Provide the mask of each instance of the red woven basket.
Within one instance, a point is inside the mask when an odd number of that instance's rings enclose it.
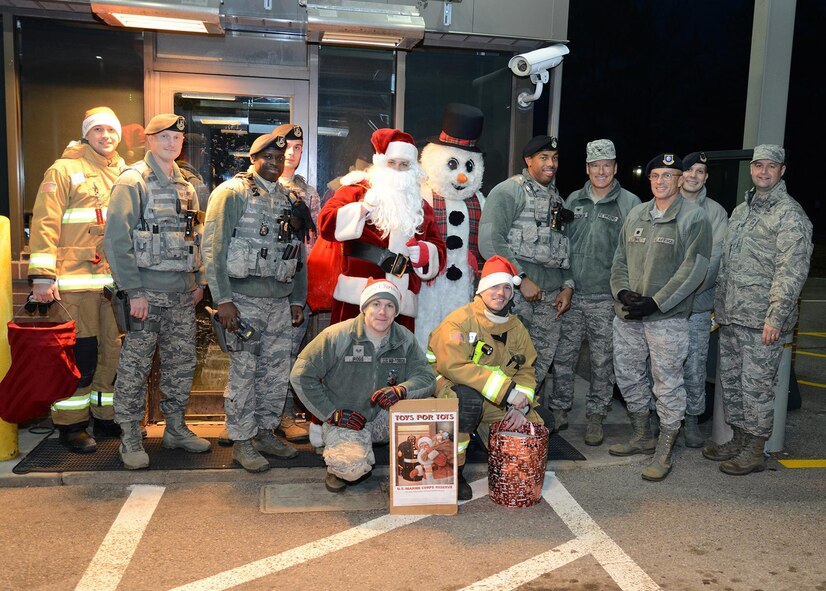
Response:
[[[495,503],[509,507],[527,507],[538,503],[541,499],[548,454],[549,431],[545,426],[532,423],[528,423],[517,429],[503,430],[499,421],[491,425],[490,438],[488,476],[490,497]]]

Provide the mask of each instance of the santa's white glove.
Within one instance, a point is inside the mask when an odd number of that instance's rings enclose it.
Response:
[[[413,267],[422,267],[428,264],[429,260],[429,251],[425,242],[417,241],[414,237],[405,244],[408,248],[408,256]]]

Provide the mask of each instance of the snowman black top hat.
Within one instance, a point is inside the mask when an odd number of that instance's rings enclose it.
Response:
[[[484,116],[481,110],[473,106],[459,103],[450,103],[445,106],[442,123],[442,130],[439,136],[428,138],[428,142],[448,146],[456,147],[473,152],[482,152],[476,145],[481,135],[484,120]]]

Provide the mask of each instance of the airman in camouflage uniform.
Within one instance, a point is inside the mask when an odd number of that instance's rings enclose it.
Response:
[[[705,184],[708,178],[708,160],[704,152],[693,152],[682,158],[685,170],[682,178],[681,193],[684,198],[697,204],[705,213],[711,225],[712,235],[712,248],[708,271],[703,282],[694,295],[692,312],[689,318],[689,350],[684,369],[684,378],[687,400],[683,431],[686,447],[697,448],[703,446],[704,438],[698,427],[698,417],[704,413],[706,396],[705,390],[707,361],[715,287],[728,220],[727,212],[722,206],[707,196]]]
[[[615,178],[617,168],[615,146],[610,140],[600,139],[588,143],[586,147],[586,173],[589,178],[583,188],[570,194],[564,206],[574,212],[574,220],[564,228],[571,245],[571,272],[577,288],[573,296],[570,310],[561,317],[561,334],[553,366],[553,405],[568,410],[572,407],[574,391],[574,375],[582,342],[587,336],[590,352],[590,385],[585,404],[587,421],[585,443],[589,445],[600,445],[603,440],[602,424],[612,399],[614,382],[612,322],[615,316],[610,285],[611,265],[623,222],[632,208],[641,203],[637,196],[623,189]]]
[[[688,351],[688,319],[693,305],[693,294],[705,277],[711,252],[711,229],[703,210],[678,194],[683,162],[672,153],[663,153],[651,160],[646,167],[654,199],[631,210],[623,225],[621,238],[614,257],[611,276],[611,288],[616,297],[614,326],[614,363],[617,381],[630,411],[634,435],[628,442],[611,446],[608,453],[621,456],[657,452],[653,460],[642,473],[643,479],[655,481],[663,480],[671,470],[673,445],[684,417],[686,402],[683,367]],[[650,428],[648,407],[653,390],[660,423],[659,440],[655,443]],[[649,358],[653,389],[648,376]]]
[[[764,144],[755,147],[750,169],[754,187],[746,193],[745,201],[736,207],[730,218],[725,240],[715,300],[716,321],[721,324],[719,363],[725,419],[734,431],[730,442],[704,447],[703,456],[720,462],[721,471],[735,476],[763,470],[765,466],[763,450],[773,428],[774,388],[784,344],[798,320],[798,298],[808,274],[812,249],[812,224],[801,207],[787,192],[783,176],[785,172],[785,150],[778,145]]]
[[[560,336],[560,316],[569,310],[574,287],[574,282],[568,270],[570,266],[569,238],[563,234],[565,224],[572,219],[572,213],[566,209],[554,183],[558,166],[558,141],[556,137],[536,136],[530,140],[523,150],[526,167],[522,172],[498,184],[488,196],[480,220],[478,242],[480,254],[486,259],[496,255],[502,256],[517,268],[522,281],[513,299],[514,310],[528,330],[537,352],[537,360],[534,366],[539,389],[544,382],[555,355]],[[542,404],[554,412],[555,423],[560,427],[567,408],[554,401],[550,389]]]
[[[307,285],[303,246],[297,222],[292,218],[290,201],[277,181],[284,165],[285,136],[273,134],[262,135],[254,141],[250,149],[251,169],[219,185],[211,195],[205,225],[204,250],[207,278],[222,326],[227,332],[230,355],[230,370],[225,393],[226,426],[229,438],[233,441],[233,459],[251,473],[265,471],[271,467],[262,454],[291,459],[299,454],[297,450],[275,438],[273,430],[279,426],[287,394],[292,327],[302,322]],[[247,337],[242,321],[253,328],[254,333]]]
[[[161,445],[198,453],[207,451],[211,444],[190,431],[183,420],[195,371],[195,305],[203,298],[203,267],[200,254],[201,234],[198,197],[192,185],[184,179],[174,161],[179,155],[186,125],[185,119],[174,114],[154,116],[145,129],[147,151],[143,160],[126,169],[112,188],[104,240],[104,245],[116,285],[128,296],[133,322],[125,337],[119,361],[114,398],[115,421],[122,427],[120,455],[126,469],[148,468],[149,459],[142,445],[139,424],[145,413],[145,388],[156,346],[160,349],[161,388],[163,397],[160,407],[167,421]]]

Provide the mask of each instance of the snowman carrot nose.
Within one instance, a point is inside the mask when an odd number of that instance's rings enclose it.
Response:
[[[459,173],[456,178],[458,183],[463,184],[467,182],[468,178],[464,173]]]

